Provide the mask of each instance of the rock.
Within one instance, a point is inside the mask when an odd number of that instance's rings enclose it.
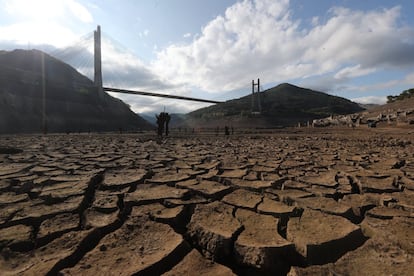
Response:
[[[192,169],[192,166],[190,165],[186,162],[181,160],[175,160],[172,165],[172,168],[181,169]]]
[[[182,173],[179,173],[167,171],[168,172],[157,173],[151,178],[145,180],[145,183],[160,184],[168,184],[175,185],[176,182],[178,182],[190,179],[190,175]]]
[[[299,177],[298,180],[312,185],[316,185],[325,187],[330,188],[335,188],[338,186],[337,177],[337,172],[335,171],[326,171],[328,172],[321,173],[317,176],[309,176]]]
[[[83,213],[84,219],[84,225],[81,225],[87,229],[92,228],[97,228],[106,227],[106,226],[115,224],[118,220],[118,212],[107,213],[99,212],[98,210],[92,209],[88,209]]]
[[[307,162],[300,161],[294,160],[284,160],[280,165],[280,169],[289,169],[294,168],[303,167],[310,164]]]
[[[40,224],[38,233],[37,234],[37,239],[40,243],[44,243],[46,239],[54,238],[64,233],[76,230],[79,226],[80,221],[78,214],[64,213],[65,214],[60,214],[53,217],[45,220]]]
[[[220,164],[220,162],[218,161],[214,161],[212,162],[207,162],[200,164],[196,165],[195,168],[198,169],[209,170],[211,171],[213,169],[217,169]]]
[[[312,198],[304,198],[295,200],[299,206],[305,208],[305,207],[313,210],[317,210],[325,213],[334,215],[338,215],[351,220],[354,218],[354,214],[352,210],[352,207],[341,202],[338,202],[333,199],[329,198],[321,197],[314,197]]]
[[[5,163],[7,164],[2,164],[0,167],[0,176],[4,176],[8,175],[9,178],[10,176],[10,175],[14,174],[27,170],[34,166],[30,164],[20,163],[22,164],[17,163],[13,163],[9,164]]]
[[[232,187],[224,185],[215,181],[203,180],[201,180],[198,184],[194,185],[189,185],[187,188],[192,191],[196,194],[209,198],[218,199],[231,192],[232,191]]]
[[[354,251],[348,253],[338,260],[334,265],[331,271],[332,271],[333,275],[410,275],[414,270],[414,256],[398,246],[394,244],[385,243],[375,239],[369,240],[359,248]]]
[[[352,209],[354,214],[359,217],[363,217],[367,211],[371,209],[380,204],[380,195],[376,194],[351,194],[349,195],[345,195],[339,202],[343,203],[346,205],[351,206]]]
[[[414,213],[414,192],[408,189],[398,193],[393,193],[391,194],[392,202],[388,204],[388,206],[404,210],[409,212]]]
[[[360,184],[362,188],[362,191],[366,193],[388,193],[397,192],[401,190],[401,189],[395,186],[394,185],[396,181],[396,177],[384,177],[386,178],[378,177],[374,177],[370,176],[372,177],[363,177],[359,178]]]
[[[254,191],[260,191],[266,188],[269,188],[273,186],[274,181],[253,180],[251,180],[239,179],[235,178],[237,179],[231,179],[229,182],[233,185],[237,187],[246,189]]]
[[[224,259],[230,257],[233,249],[233,243],[239,233],[242,229],[242,226],[238,220],[233,217],[233,207],[220,202],[215,202],[205,205],[199,205],[195,208],[194,213],[189,224],[187,226],[188,230],[188,234],[195,244],[200,247],[205,255],[213,257],[216,259]]]
[[[32,227],[19,224],[21,225],[17,225],[1,229],[0,230],[0,249],[5,247],[9,247],[13,249],[13,250],[26,251],[30,250],[33,246],[31,238],[32,231]]]
[[[221,178],[241,178],[247,174],[247,170],[245,169],[226,169],[228,170],[224,170],[220,175]]]
[[[192,177],[200,175],[204,175],[206,172],[205,170],[201,170],[185,169],[180,169],[179,168],[178,173],[183,174],[190,175],[188,176]]]
[[[247,180],[251,181],[258,180],[262,174],[263,173],[259,173],[254,171],[250,171],[246,174],[248,175],[243,176],[243,180]]]
[[[170,226],[163,224],[154,222],[143,216],[132,217],[119,229],[103,237],[95,248],[89,252],[74,266],[63,270],[63,274],[68,275],[103,274],[130,275],[136,273],[141,275],[160,274],[171,261],[176,262],[189,251],[189,248],[181,236],[174,231]]]
[[[199,180],[195,179],[190,179],[188,180],[177,182],[175,186],[179,188],[189,188],[187,187],[195,185],[199,184]]]
[[[46,205],[44,201],[34,201],[33,199],[30,205],[24,205],[23,208],[19,209],[10,221],[10,222],[15,224],[20,222],[29,221],[36,219],[46,219],[62,213],[74,213],[79,211],[81,205],[84,197],[71,197],[60,203]]]
[[[311,187],[305,188],[304,187],[304,191],[311,193],[317,197],[323,197],[334,198],[338,198],[338,191],[337,189],[327,188],[322,186],[312,185]],[[337,187],[339,187],[338,185]]]
[[[289,206],[281,202],[273,200],[267,197],[263,197],[263,202],[258,205],[257,210],[259,213],[272,215],[276,217],[286,217],[295,216],[299,215],[299,214],[301,210],[294,206]]]
[[[331,276],[335,276],[335,275],[332,270],[332,264],[328,263],[330,264],[322,265],[314,265],[307,267],[295,267],[297,266],[292,267],[287,275],[288,276],[311,276],[318,275]]]
[[[83,175],[67,174],[67,172],[65,170],[64,173],[60,173],[60,171],[55,173],[57,173],[58,174],[50,178],[50,181],[55,182],[86,182],[90,180],[91,176],[92,175]]]
[[[277,190],[279,189],[268,188],[270,189],[266,189],[266,192],[273,195],[277,196],[278,200],[285,203],[289,205],[292,205],[297,199],[302,198],[313,197],[315,196],[311,193],[295,189]]]
[[[210,169],[209,171],[203,174],[197,175],[196,178],[200,180],[204,179],[206,180],[210,180],[216,177],[217,177],[217,176],[219,172],[217,169]]]
[[[253,210],[255,210],[257,206],[262,200],[262,196],[259,194],[249,191],[242,189],[238,189],[225,196],[222,200],[224,202],[237,207],[247,208]]]
[[[287,228],[287,239],[295,244],[297,250],[306,260],[308,264],[322,264],[334,261],[347,252],[356,248],[362,244],[365,239],[360,228],[356,225],[341,217],[331,215],[316,211],[305,209],[301,217],[294,217],[289,220]]]
[[[114,170],[105,172],[104,179],[102,186],[103,189],[121,189],[126,187],[130,187],[132,184],[136,184],[142,181],[148,172],[143,169],[125,169],[121,170]]]
[[[390,219],[394,217],[414,217],[414,213],[413,212],[405,211],[401,209],[386,207],[382,206],[378,206],[370,210],[365,214],[368,216],[383,219]]]
[[[27,194],[18,194],[11,192],[0,193],[0,206],[7,205],[21,202],[30,200]]]
[[[235,276],[235,274],[228,268],[224,266],[207,259],[200,254],[197,250],[193,249],[180,263],[175,266],[169,271],[162,276],[172,276],[193,275],[196,271],[197,275],[202,275],[231,276]]]
[[[111,213],[117,210],[118,210],[118,206],[119,200],[118,195],[109,193],[101,192],[96,192],[95,195],[95,199],[92,204],[92,208],[100,212],[107,213]]]
[[[52,271],[52,275],[59,271],[69,259],[73,259],[73,256],[80,251],[79,245],[92,231],[77,231],[67,233],[56,239],[46,245],[25,254],[13,254],[7,258],[3,255],[0,259],[0,265],[1,269],[6,275],[10,274],[39,275],[46,275]],[[53,270],[54,267],[58,268]]]
[[[82,196],[85,192],[88,187],[88,182],[84,181],[78,182],[72,181],[74,182],[66,182],[56,183],[47,187],[43,188],[40,193],[39,197],[48,202],[52,203],[61,202],[70,197],[78,196]],[[37,189],[33,189],[34,192]]]
[[[376,240],[368,240],[365,244],[353,251],[346,254],[335,263],[321,266],[313,266],[305,268],[296,267],[292,268],[288,275],[292,276],[321,275],[389,275],[410,275],[414,268],[413,255],[409,253],[395,244],[389,244]]]
[[[254,165],[251,169],[252,171],[259,172],[275,172],[277,168],[273,167],[264,166],[258,165]]]
[[[283,182],[287,179],[286,176],[281,176],[277,173],[262,173],[261,176],[261,180],[264,181],[272,181],[274,187],[279,188]]]
[[[402,177],[400,181],[404,186],[405,188],[409,190],[414,191],[414,180],[410,178],[406,177]]]
[[[286,190],[293,189],[304,190],[302,189],[306,188],[310,187],[310,184],[306,184],[302,182],[290,180],[288,180],[283,183],[283,189],[281,190]]]
[[[125,204],[136,205],[158,202],[167,199],[182,199],[189,196],[189,191],[185,189],[179,189],[171,187],[166,185],[144,186],[140,185],[140,187],[134,192],[125,194],[125,198],[124,200]]]
[[[208,199],[203,197],[197,196],[192,196],[191,198],[177,199],[168,199],[164,200],[164,204],[169,207],[174,207],[178,206],[183,205],[185,206],[188,205],[192,206],[198,204],[208,203],[211,201]]]
[[[267,215],[260,215],[254,212],[241,209],[236,210],[236,218],[241,222],[244,227],[244,229],[238,237],[234,246],[234,252],[236,261],[243,265],[251,266],[260,269],[275,271],[281,272],[288,269],[288,264],[294,254],[294,245],[280,236],[277,231],[278,219]]]

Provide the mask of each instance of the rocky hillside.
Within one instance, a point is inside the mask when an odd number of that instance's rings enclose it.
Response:
[[[391,127],[395,126],[402,127],[408,127],[412,128],[414,125],[414,97],[406,98],[382,105],[376,106],[368,109],[362,112],[352,114],[331,116],[325,118],[313,120],[312,125],[317,127],[338,126],[362,126],[367,125],[373,127]]]
[[[52,132],[102,131],[135,130],[152,128],[145,120],[133,113],[125,103],[105,93],[100,97],[91,80],[82,75],[70,66],[38,50],[16,50],[9,52],[0,50],[0,133],[26,133],[43,131],[43,114],[45,114],[47,131]]]
[[[299,87],[286,83],[277,86],[261,92],[261,101],[262,111],[260,115],[252,114],[251,109],[252,105],[251,94],[241,98],[197,110],[188,114],[186,122],[188,126],[213,127],[226,124],[241,127],[264,127],[287,126],[295,125],[299,122],[305,122],[333,115],[354,113],[364,110],[359,105],[346,99],[334,96],[321,92]]]

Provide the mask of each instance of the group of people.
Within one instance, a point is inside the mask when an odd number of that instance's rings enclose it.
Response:
[[[169,136],[169,123],[171,119],[171,116],[166,112],[161,112],[160,114],[156,115],[155,115],[158,128],[157,129],[157,134],[162,137],[164,133],[164,128],[165,130],[165,136]],[[227,126],[224,127],[224,128],[225,135],[235,134],[234,133],[234,129],[232,125],[231,128]],[[219,133],[219,127],[217,127],[216,130],[216,135],[220,134]],[[194,127],[192,132],[194,133]],[[179,127],[180,131],[181,133],[181,127],[180,129]]]
[[[159,136],[162,136],[164,132],[164,125],[165,127],[165,135],[168,136],[169,132],[169,122],[171,118],[171,116],[166,112],[162,112],[158,115],[155,115],[157,120],[158,129],[157,132]]]

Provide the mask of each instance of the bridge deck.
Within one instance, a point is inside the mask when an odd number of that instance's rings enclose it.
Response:
[[[192,101],[203,102],[209,103],[213,103],[217,104],[222,102],[218,101],[196,98],[182,96],[172,95],[162,94],[150,92],[138,91],[122,89],[117,88],[103,87],[103,90],[109,92],[121,93],[148,96],[159,97],[177,99]]]

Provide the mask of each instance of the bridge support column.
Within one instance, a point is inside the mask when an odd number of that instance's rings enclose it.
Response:
[[[253,79],[252,82],[252,111],[250,112],[257,114],[257,113],[260,114],[262,110],[261,104],[261,100],[260,83],[260,79],[258,79],[256,84]],[[255,88],[257,85],[257,93]],[[257,98],[257,101],[255,101],[255,98]]]
[[[103,99],[104,91],[103,92],[102,73],[101,50],[101,30],[99,24],[96,31],[94,31],[94,84],[97,88],[98,93],[99,97]]]

